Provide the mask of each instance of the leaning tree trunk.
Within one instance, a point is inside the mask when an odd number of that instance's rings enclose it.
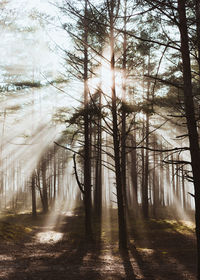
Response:
[[[183,67],[184,92],[184,99],[185,111],[187,123],[187,127],[189,136],[189,140],[191,159],[191,163],[192,167],[194,184],[195,196],[195,217],[196,227],[197,249],[197,256],[198,260],[197,267],[197,276],[200,280],[200,160],[199,147],[197,127],[196,122],[194,108],[194,102],[192,92],[192,85],[191,68],[189,47],[189,43],[187,26],[186,11],[186,0],[178,0],[179,27],[180,31],[181,39],[181,51]]]

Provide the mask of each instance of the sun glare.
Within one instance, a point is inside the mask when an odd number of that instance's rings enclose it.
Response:
[[[96,70],[95,76],[90,79],[89,80],[90,93],[94,93],[99,87],[100,86],[103,93],[103,95],[112,97],[111,96],[112,80],[112,74],[110,62],[110,48],[105,46],[102,56],[100,60],[100,65]],[[122,72],[116,68],[115,71],[116,95],[120,98],[122,94]],[[106,100],[105,103],[106,105]]]

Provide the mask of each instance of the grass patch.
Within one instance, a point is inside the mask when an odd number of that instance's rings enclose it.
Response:
[[[152,219],[147,222],[148,230],[157,231],[155,230],[160,230],[165,231],[171,233],[179,233],[185,235],[189,234],[193,234],[195,231],[194,224],[187,224],[182,221],[170,220],[166,219],[158,220]]]
[[[32,229],[28,227],[22,226],[24,225],[12,224],[8,222],[2,221],[0,223],[0,237],[1,241],[16,241],[22,239],[25,235],[30,233],[31,231],[32,233]]]
[[[188,223],[184,221],[180,221],[165,219],[154,219],[144,220],[138,219],[140,220],[135,220],[131,222],[129,222],[130,228],[131,229],[136,229],[138,233],[139,232],[141,233],[156,234],[156,232],[159,232],[174,233],[178,233],[183,235],[194,234],[195,232],[195,227],[193,223]]]
[[[0,240],[3,241],[13,241],[13,242],[21,240],[27,235],[31,233],[34,229],[43,224],[44,216],[39,214],[37,218],[33,218],[31,213],[16,214],[11,212],[6,212],[8,213],[3,213],[3,215],[0,220]]]

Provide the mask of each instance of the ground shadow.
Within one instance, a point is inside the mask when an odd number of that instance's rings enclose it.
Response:
[[[177,224],[170,223],[164,220],[153,220],[145,221],[131,220],[130,233],[130,239],[134,242],[134,246],[130,246],[130,251],[132,255],[136,260],[146,280],[147,279],[195,279],[196,265],[195,242],[194,235],[182,234],[177,229]]]
[[[119,251],[118,246],[118,236],[117,213],[116,209],[112,209],[109,215],[108,225],[104,223],[105,218],[99,223],[98,219],[94,219],[93,224],[96,238],[93,243],[86,242],[84,236],[84,217],[82,209],[78,209],[73,215],[69,216],[60,215],[55,225],[51,230],[62,234],[62,239],[57,242],[40,243],[35,241],[34,237],[37,232],[43,230],[41,225],[42,217],[35,221],[35,230],[24,239],[14,244],[0,244],[0,279],[7,280],[21,280],[25,279],[30,280],[55,280],[60,279],[73,280],[77,279],[88,280],[120,280],[124,279],[131,280],[147,279],[151,280],[160,279],[168,279],[172,280],[187,279],[195,279],[194,275],[195,269],[195,243],[191,236],[186,234],[180,234],[182,229],[173,224],[163,221],[149,220],[151,221],[141,221],[132,217],[129,222],[129,233],[130,243],[127,251]]]

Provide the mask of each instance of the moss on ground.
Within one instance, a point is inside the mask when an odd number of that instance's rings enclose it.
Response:
[[[28,227],[22,226],[24,225],[12,224],[11,223],[4,221],[0,221],[0,240],[3,241],[16,241],[21,239],[25,237],[24,236],[32,231],[32,229]]]

